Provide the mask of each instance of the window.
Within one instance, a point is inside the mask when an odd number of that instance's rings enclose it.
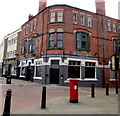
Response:
[[[118,25],[118,32],[120,35],[120,25]]]
[[[73,13],[73,23],[76,24],[77,24],[77,13]]]
[[[34,20],[34,25],[33,29],[36,30],[37,23],[37,19]]]
[[[82,27],[83,26],[85,25],[85,15],[81,15],[80,18]]]
[[[36,38],[32,37],[28,39],[29,46],[28,47],[28,51],[30,52],[34,52],[35,47],[34,49],[34,47],[35,39]]]
[[[108,31],[111,31],[111,24],[112,23],[108,22],[107,21]]]
[[[92,17],[90,16],[88,16],[88,27],[92,27]]]
[[[53,11],[51,12],[50,13],[50,22],[55,22],[55,12]]]
[[[42,65],[41,67],[42,63],[41,61],[36,61],[35,76],[36,77],[42,77]]]
[[[116,33],[116,24],[113,24],[113,32]]]
[[[16,75],[16,68],[13,64],[11,67],[11,75]]]
[[[96,79],[95,71],[96,73],[95,69],[96,71],[95,67],[96,63],[90,62],[85,62],[85,79]]]
[[[80,78],[80,66],[81,62],[79,61],[71,61],[73,60],[69,61],[68,72],[68,78]]]
[[[63,21],[63,11],[58,11],[58,21]]]
[[[25,30],[25,34],[28,34],[28,25],[26,25]]]
[[[57,48],[63,48],[63,34],[64,33],[61,32],[57,33]]]
[[[27,40],[23,40],[22,43],[22,50],[21,52],[24,56],[26,53],[26,44]]]
[[[114,80],[115,82],[115,71],[111,71],[110,69],[110,81]]]
[[[114,50],[115,48],[115,54],[120,54],[120,39],[115,39],[114,42],[114,48],[115,46]]]
[[[49,36],[49,47],[50,49],[54,48],[54,33],[50,33]]]
[[[33,22],[31,22],[30,25],[30,32],[34,31],[33,30]]]
[[[76,45],[76,49],[79,50],[88,50],[88,34],[83,32],[77,32]]]
[[[21,77],[25,77],[25,67],[21,67],[21,69],[20,73],[21,71],[20,75]]]

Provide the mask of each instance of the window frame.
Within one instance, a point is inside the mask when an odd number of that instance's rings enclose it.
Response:
[[[88,21],[87,19],[88,23],[88,27],[92,27],[92,16],[87,16]]]
[[[48,43],[48,47],[49,49],[54,49],[55,34],[54,33],[49,33],[49,43]],[[53,39],[52,40],[50,36],[53,35]],[[53,42],[53,44],[51,44],[51,41]],[[52,45],[53,45],[53,46]],[[52,47],[51,46],[52,46]]]
[[[77,24],[77,21],[78,13],[74,12],[73,13],[73,24]]]
[[[57,20],[58,22],[62,22],[63,20],[63,10],[58,10],[57,13]],[[60,14],[58,13],[61,12]]]
[[[120,48],[120,39],[114,39],[114,53],[116,54],[120,54],[120,50],[119,52]]]
[[[87,61],[85,62],[85,68],[94,68],[95,72],[94,72],[95,74],[94,74],[95,77],[94,78],[86,78],[86,71],[85,71],[85,78],[84,78],[84,81],[97,81],[98,79],[97,79],[96,62],[90,62],[90,61]],[[94,66],[88,65],[86,66],[86,63],[94,63],[95,65]],[[86,70],[86,69],[85,70]]]
[[[57,48],[58,49],[63,49],[63,32],[57,32],[57,46],[56,44]],[[61,42],[62,43],[62,47],[60,47],[58,46],[58,42]],[[58,34],[62,34],[62,39],[58,37]]]
[[[111,22],[109,20],[107,23],[108,32],[111,32]]]
[[[85,14],[80,14],[80,24],[81,26],[85,26]]]
[[[83,50],[83,51],[88,51],[89,48],[89,34],[84,32],[76,32],[76,50]],[[86,34],[87,38],[86,40],[84,40],[83,38],[80,38],[80,36],[81,34]],[[86,47],[85,48],[82,48],[82,42],[84,42],[85,41],[86,42]],[[77,38],[78,35],[77,34],[80,34],[79,36],[79,38]],[[79,45],[79,48],[78,48],[78,45]],[[79,44],[78,43],[79,43]]]
[[[117,24],[113,23],[113,32],[116,33],[117,32],[116,25]]]
[[[24,55],[26,54],[27,50],[27,45],[26,47],[27,41],[28,40],[22,40],[22,45],[21,54]],[[24,42],[25,42],[25,43],[24,44]]]
[[[50,14],[50,22],[55,22],[55,13],[56,15],[55,11],[51,11]],[[52,13],[53,13],[53,14],[52,15]]]

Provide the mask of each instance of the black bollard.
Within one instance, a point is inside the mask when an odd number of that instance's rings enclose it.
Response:
[[[10,89],[8,89],[6,93],[6,96],[4,108],[3,116],[10,116],[10,112],[11,102],[11,96],[12,90]]]
[[[106,86],[106,95],[109,95],[109,85],[107,81]]]
[[[94,85],[94,83],[92,83],[91,88],[91,97],[95,98],[93,97],[95,97]]]
[[[44,86],[42,90],[42,99],[41,104],[41,108],[45,109],[46,107],[46,86]]]

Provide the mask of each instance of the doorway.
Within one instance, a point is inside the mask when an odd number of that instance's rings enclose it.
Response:
[[[57,69],[51,68],[50,71],[50,84],[59,84],[59,69]]]

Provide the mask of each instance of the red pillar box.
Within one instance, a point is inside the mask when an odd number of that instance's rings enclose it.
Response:
[[[76,79],[69,79],[70,83],[70,102],[73,103],[78,103],[78,81],[80,80]]]

